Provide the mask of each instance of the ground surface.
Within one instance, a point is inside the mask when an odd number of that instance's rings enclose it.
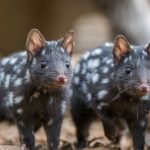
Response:
[[[83,150],[119,150],[119,147],[124,150],[132,150],[130,138],[125,136],[123,137],[119,146],[111,144],[111,142],[105,137],[103,132],[103,128],[100,122],[97,122],[93,124],[90,129],[90,135],[88,138],[89,143],[89,147],[88,147]],[[15,126],[10,126],[5,123],[1,123],[3,124],[0,124],[0,150],[18,150],[20,149],[19,145],[19,141],[18,134],[17,130]],[[71,120],[70,115],[67,114],[65,117],[62,128],[61,137],[60,136],[61,141],[60,144],[61,150],[76,150],[75,146],[74,144],[76,140],[75,135],[75,128]],[[36,140],[37,150],[46,150],[46,140],[45,135],[42,129],[40,129],[40,130],[36,135]],[[148,131],[147,130],[146,139],[146,145],[150,145],[150,135]],[[145,150],[149,149],[147,148],[145,148]],[[38,145],[40,144],[41,146]]]

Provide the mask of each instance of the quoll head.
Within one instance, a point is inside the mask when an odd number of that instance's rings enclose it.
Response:
[[[46,41],[44,37],[40,32],[40,31],[36,29],[32,29],[28,34],[26,43],[27,55],[28,68],[32,79],[37,83],[41,85],[43,85],[47,87],[62,87],[69,83],[70,82],[72,73],[71,72],[71,57],[73,50],[74,43],[73,36],[73,31],[69,31],[61,40],[55,41]]]
[[[113,50],[114,62],[115,66],[114,71],[114,77],[117,85],[121,93],[125,92],[131,95],[136,96],[145,96],[149,94],[150,92],[150,43],[149,45],[145,47],[131,46],[125,37],[121,35],[118,35],[115,39]]]

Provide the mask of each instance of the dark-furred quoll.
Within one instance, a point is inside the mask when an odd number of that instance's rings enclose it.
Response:
[[[95,49],[89,51],[82,55],[81,59],[76,65],[74,69],[73,81],[72,82],[73,94],[71,102],[72,104],[72,112],[73,120],[77,128],[77,132],[78,147],[80,148],[86,146],[86,139],[88,136],[88,130],[89,126],[94,120],[98,118],[102,121],[104,129],[105,134],[108,138],[114,142],[119,141],[121,134],[120,130],[122,130],[124,125],[122,121],[126,122],[132,136],[135,150],[144,150],[144,139],[145,131],[147,123],[147,112],[149,111],[150,95],[150,44],[145,46],[134,46],[130,45],[126,38],[122,35],[118,35],[115,39],[114,43],[106,43]]]
[[[73,37],[73,31],[69,31],[63,38],[57,41],[46,41],[43,35],[36,29],[32,29],[28,34],[26,44],[26,50],[21,52],[15,53],[11,55],[0,60],[0,121],[7,121],[11,122],[16,123],[19,132],[23,150],[34,150],[35,141],[34,132],[38,130],[42,126],[44,127],[47,138],[48,146],[48,150],[57,150],[59,142],[59,138],[61,126],[63,118],[67,103],[71,94],[70,87],[70,83],[72,75],[71,66],[70,62],[74,44]]]

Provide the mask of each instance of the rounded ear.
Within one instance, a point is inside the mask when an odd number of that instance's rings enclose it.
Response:
[[[126,38],[122,35],[117,35],[114,41],[113,52],[114,60],[115,64],[118,64],[121,58],[128,53],[131,52],[132,49],[131,48],[129,43]]]
[[[32,59],[32,55],[36,53],[38,51],[44,46],[46,42],[44,37],[39,30],[35,29],[31,29],[28,34],[26,42],[26,47],[28,55],[30,60]]]
[[[61,46],[65,49],[67,53],[71,56],[73,52],[74,44],[74,32],[75,31],[72,30],[68,31],[64,37],[65,38],[62,38],[61,42]]]

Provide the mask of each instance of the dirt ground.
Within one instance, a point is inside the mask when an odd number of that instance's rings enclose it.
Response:
[[[88,138],[89,144],[89,146],[88,147],[83,149],[84,150],[120,150],[118,149],[127,150],[132,150],[132,145],[131,138],[128,136],[123,136],[119,145],[114,145],[104,136],[103,129],[101,122],[96,122],[92,124],[90,130],[90,134]],[[5,123],[1,123],[0,126],[0,150],[20,150],[20,146],[19,148],[20,142],[19,143],[18,133],[16,127],[11,125],[11,126]],[[64,122],[63,122],[61,134],[60,139],[61,139],[60,144],[60,150],[76,150],[74,142],[75,143],[76,142],[75,129],[74,125],[68,112],[65,116]],[[46,150],[46,138],[43,129],[40,129],[36,135],[36,145],[38,145],[37,148],[39,150]],[[145,150],[148,150],[147,146],[150,146],[150,132],[147,131],[146,134],[146,145]]]

